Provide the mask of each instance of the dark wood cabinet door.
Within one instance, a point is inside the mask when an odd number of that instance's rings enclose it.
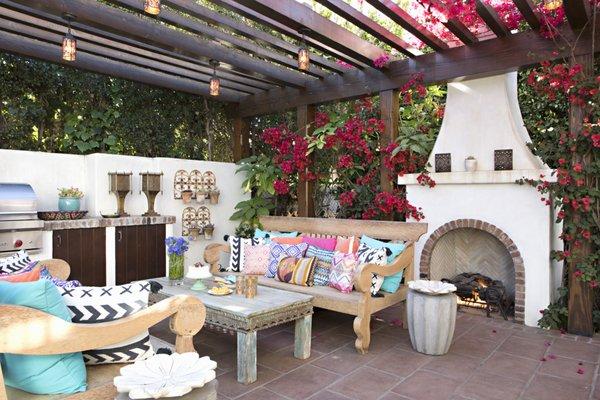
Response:
[[[133,281],[161,277],[165,276],[166,265],[165,252],[165,225],[145,225],[141,226],[134,226],[116,227],[116,234],[115,242],[116,250],[116,284],[124,284]]]
[[[69,229],[53,231],[53,258],[64,259],[70,266],[71,270],[69,279],[79,281],[86,286],[102,286],[106,285],[106,241],[104,228],[88,228],[84,229]]]

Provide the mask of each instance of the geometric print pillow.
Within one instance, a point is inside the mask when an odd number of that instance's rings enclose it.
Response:
[[[26,267],[32,262],[27,252],[21,249],[20,251],[8,257],[0,259],[0,274],[9,274],[17,272]]]
[[[368,264],[387,265],[387,248],[382,248],[377,249],[375,248],[371,248],[364,244],[360,244],[357,254],[358,256],[358,264]],[[373,296],[377,294],[381,288],[384,280],[384,277],[377,274],[373,274],[372,278],[370,291]]]
[[[274,278],[277,273],[277,268],[279,263],[282,259],[287,257],[300,258],[304,257],[308,247],[308,244],[304,243],[293,245],[288,245],[271,242],[270,247],[270,252],[268,268],[265,274],[266,278]]]
[[[332,261],[332,266],[329,278],[329,286],[334,288],[343,293],[350,293],[353,289],[353,284],[356,266],[357,266],[357,261],[355,253],[347,253],[335,252]]]
[[[89,324],[113,321],[126,317],[147,308],[150,289],[150,283],[145,281],[117,286],[95,287],[82,286],[78,287],[57,287],[71,314],[72,322]],[[82,352],[86,364],[102,364],[132,362],[150,357],[153,353],[149,334],[147,330],[138,335],[107,347]]]
[[[233,236],[229,236],[228,241],[230,248],[230,255],[229,266],[221,270],[229,272],[242,272],[244,267],[245,247],[250,246],[261,245],[265,243],[265,239],[259,238],[244,238]]]
[[[314,275],[314,286],[328,286],[329,282],[329,277],[332,265],[333,257],[335,252],[326,250],[310,245],[309,246],[306,253],[306,257],[315,257],[317,261],[316,260]]]

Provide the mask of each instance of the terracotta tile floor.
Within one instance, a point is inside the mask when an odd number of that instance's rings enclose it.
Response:
[[[196,347],[201,355],[208,355],[218,363],[219,399],[328,400],[566,400],[600,400],[599,364],[600,358],[600,336],[590,339],[541,330],[469,313],[459,313],[454,343],[448,355],[437,357],[423,355],[412,350],[408,332],[392,323],[402,315],[397,307],[378,314],[372,322],[373,330],[371,348],[367,356],[355,353],[353,342],[352,317],[322,310],[316,310],[313,321],[313,350],[310,360],[298,360],[293,357],[293,325],[286,325],[259,332],[258,349],[258,381],[251,385],[242,385],[236,382],[235,359],[235,336],[204,329],[195,339]],[[152,334],[172,343],[174,338],[168,329],[168,324],[164,323],[150,330]]]

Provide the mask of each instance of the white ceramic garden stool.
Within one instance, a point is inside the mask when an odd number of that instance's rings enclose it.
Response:
[[[418,352],[430,355],[442,355],[447,353],[452,342],[455,326],[457,307],[457,296],[453,293],[457,290],[454,285],[438,281],[419,280],[409,282],[409,291],[407,297],[407,307],[408,327],[413,348]]]

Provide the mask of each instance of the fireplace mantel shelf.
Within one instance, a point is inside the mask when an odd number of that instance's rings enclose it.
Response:
[[[429,176],[435,181],[436,185],[469,184],[515,184],[516,181],[523,178],[530,179],[539,179],[540,175],[544,175],[544,179],[551,181],[556,180],[552,174],[553,170],[547,169],[545,170],[519,170],[497,171],[481,171],[469,172],[465,171],[438,173],[430,173]],[[397,183],[400,185],[419,185],[417,180],[418,174],[408,174],[403,176],[399,176]]]

